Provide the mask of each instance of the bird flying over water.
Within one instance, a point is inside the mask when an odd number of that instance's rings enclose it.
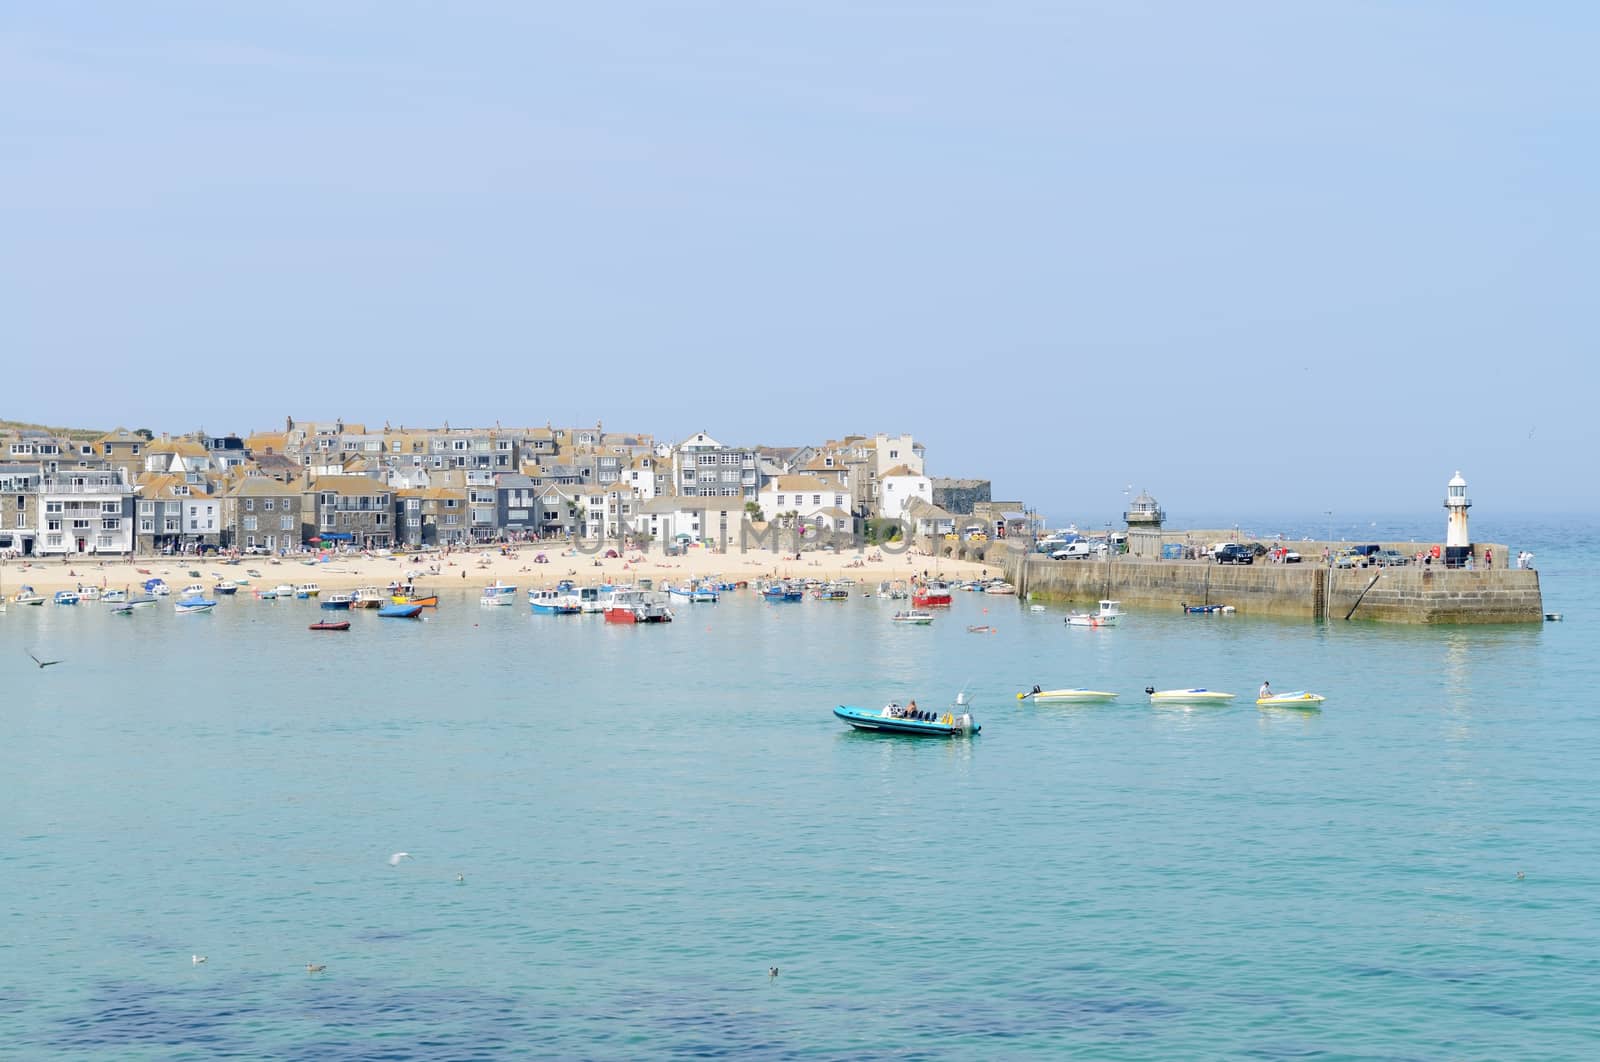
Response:
[[[406,859],[413,858],[408,852],[396,852],[390,856],[388,861],[391,866],[398,866],[402,860]]]
[[[41,669],[50,666],[63,662],[59,660],[52,660],[44,661],[35,656],[31,652],[27,654]]]

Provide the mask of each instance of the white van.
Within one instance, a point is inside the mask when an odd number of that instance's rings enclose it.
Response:
[[[1052,559],[1060,560],[1077,559],[1088,559],[1094,555],[1094,548],[1089,542],[1080,540],[1075,542],[1069,543],[1051,553]]]

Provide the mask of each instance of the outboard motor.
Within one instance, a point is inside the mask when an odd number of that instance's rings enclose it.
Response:
[[[974,723],[973,718],[970,712],[963,712],[957,719],[957,727],[962,733],[969,734],[974,733]]]

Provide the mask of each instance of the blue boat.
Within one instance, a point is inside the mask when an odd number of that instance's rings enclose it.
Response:
[[[195,614],[206,613],[215,608],[216,604],[215,600],[209,600],[197,597],[183,597],[175,602],[175,611],[179,614]]]
[[[56,591],[53,598],[54,604],[59,605],[78,605],[80,598],[79,594],[74,591],[66,590]]]
[[[802,588],[785,583],[767,587],[762,592],[764,599],[771,602],[797,602],[803,600],[804,593]]]
[[[1234,606],[1228,605],[1212,604],[1191,606],[1181,602],[1180,609],[1184,612],[1190,614],[1214,614],[1233,613],[1235,610]]]
[[[319,608],[327,610],[349,610],[352,606],[354,599],[354,594],[334,594],[319,600]]]
[[[950,737],[976,735],[981,728],[971,715],[963,695],[957,698],[956,704],[941,712],[927,711],[892,703],[876,711],[841,705],[834,708],[834,714],[856,730],[919,736]]]
[[[391,604],[382,605],[378,611],[378,616],[386,618],[417,618],[423,610],[423,606],[407,604]]]

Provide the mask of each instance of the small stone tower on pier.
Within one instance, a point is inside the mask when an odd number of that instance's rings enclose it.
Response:
[[[1447,567],[1460,567],[1464,565],[1472,550],[1468,526],[1468,510],[1472,504],[1466,493],[1466,482],[1458,470],[1447,486],[1447,496],[1444,503],[1447,513],[1447,530],[1444,561]]]

